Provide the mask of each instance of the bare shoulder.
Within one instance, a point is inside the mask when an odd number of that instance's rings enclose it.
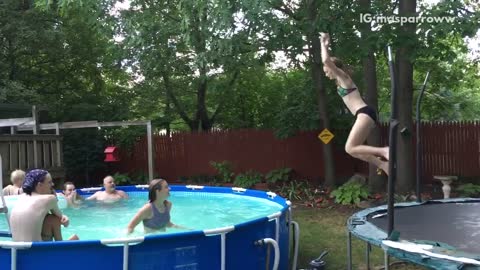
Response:
[[[165,206],[170,209],[172,206],[173,205],[171,201],[167,200],[165,202]]]
[[[91,200],[95,199],[100,195],[102,191],[98,191],[96,192],[92,195],[86,198],[86,200]]]
[[[57,201],[57,197],[55,195],[51,194],[47,194],[43,195],[39,195],[41,196],[40,198],[44,200],[51,201]]]
[[[152,211],[152,208],[150,203],[146,203],[141,209],[140,207],[139,213],[143,214],[141,215],[147,216],[151,215]]]
[[[128,197],[128,195],[125,191],[121,190],[118,190],[118,193],[123,197]]]

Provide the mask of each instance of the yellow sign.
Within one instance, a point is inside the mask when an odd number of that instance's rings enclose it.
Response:
[[[328,129],[324,129],[318,136],[318,137],[324,144],[328,144],[333,138],[334,136]]]

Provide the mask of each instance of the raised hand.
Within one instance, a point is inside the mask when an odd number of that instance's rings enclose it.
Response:
[[[327,46],[328,48],[330,44],[330,37],[328,33],[323,33],[322,31],[320,38],[321,43]]]

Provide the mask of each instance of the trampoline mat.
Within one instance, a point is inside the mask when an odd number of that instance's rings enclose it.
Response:
[[[394,231],[399,231],[401,240],[416,241],[432,241],[446,244],[454,247],[458,250],[475,254],[480,254],[480,203],[465,203],[436,203],[405,207],[394,208]],[[388,222],[387,214],[376,218],[372,218],[379,212],[368,215],[368,221],[387,232]]]

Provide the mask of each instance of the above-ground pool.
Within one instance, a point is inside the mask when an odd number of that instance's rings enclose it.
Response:
[[[127,192],[131,199],[127,202],[119,202],[112,204],[89,202],[83,203],[79,209],[62,209],[71,219],[70,227],[61,229],[64,239],[76,232],[81,241],[41,242],[26,243],[14,242],[4,238],[0,243],[0,269],[46,269],[58,266],[74,269],[148,269],[206,269],[272,269],[276,266],[280,269],[289,269],[289,259],[290,203],[274,193],[234,188],[203,187],[197,186],[172,186],[170,199],[173,203],[172,222],[187,228],[183,230],[179,229],[167,229],[167,231],[144,235],[142,223],[138,225],[132,235],[126,236],[126,226],[138,209],[147,201],[148,191],[147,186],[118,187]],[[88,196],[100,188],[78,190],[81,196]],[[0,223],[0,231],[6,226],[4,219]],[[65,207],[64,201],[60,199],[59,206]],[[8,205],[13,198],[5,197]]]
[[[480,269],[480,200],[472,199],[452,199],[448,200],[439,200],[420,203],[408,203],[396,204],[394,210],[394,231],[398,233],[399,241],[387,241],[388,218],[386,205],[361,211],[353,215],[348,222],[349,235],[352,234],[370,244],[382,247],[388,254],[403,260],[434,269]],[[349,254],[349,264],[351,268],[351,254]]]

